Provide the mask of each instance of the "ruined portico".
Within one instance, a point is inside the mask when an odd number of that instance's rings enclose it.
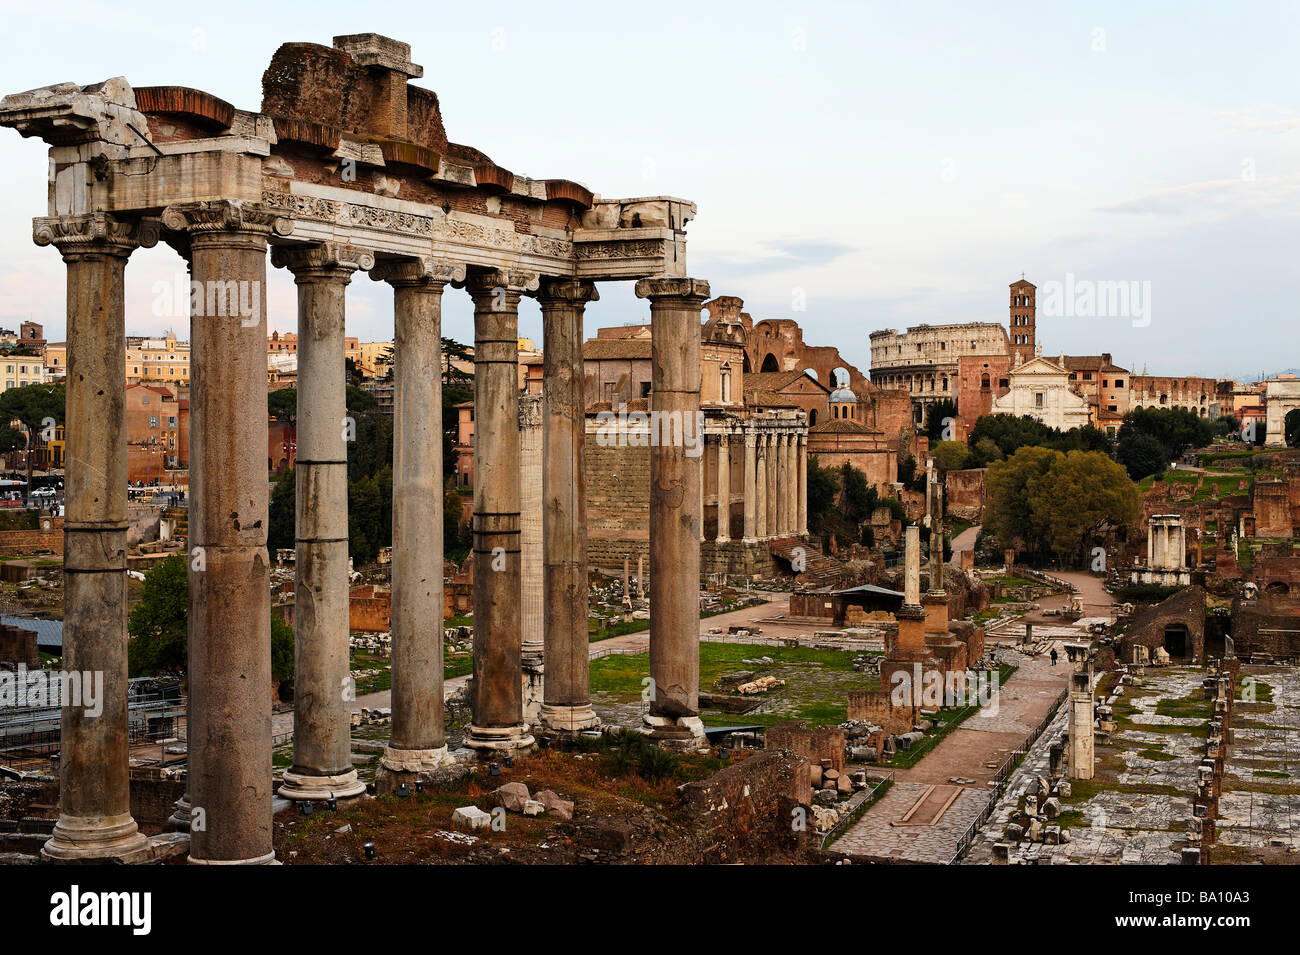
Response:
[[[585,556],[581,475],[581,315],[600,281],[641,280],[637,293],[650,300],[655,354],[653,410],[688,415],[699,411],[698,324],[708,284],[686,276],[685,230],[695,206],[673,197],[604,200],[570,179],[529,180],[446,138],[436,95],[409,82],[423,74],[405,44],[372,34],[281,46],[264,76],[261,111],[243,111],[203,91],[171,86],[133,89],[122,77],[88,87],[67,83],[3,98],[0,123],[50,144],[48,214],[35,221],[36,242],[57,245],[68,264],[67,663],[105,672],[105,714],[95,722],[65,713],[59,826],[46,851],[53,859],[139,858],[145,846],[130,815],[127,781],[124,407],[120,369],[124,323],[123,271],[131,249],[162,236],[185,256],[191,271],[192,394],[189,659],[189,795],[192,863],[271,863],[271,664],[265,420],[266,257],[292,272],[299,287],[300,451],[294,764],[280,791],[299,800],[349,795],[358,789],[347,755],[346,425],[339,351],[348,282],[357,270],[394,287],[395,367],[392,729],[380,774],[390,781],[434,771],[449,759],[442,723],[442,491],[438,357],[442,297],[448,286],[466,288],[474,301],[476,351],[475,546],[475,689],[468,745],[489,752],[517,752],[533,745],[522,712],[521,570],[516,361],[517,308],[522,295],[538,296],[545,320],[543,543],[546,573],[544,730],[562,733],[593,726],[586,676]],[[698,463],[672,445],[655,449],[651,535],[657,610],[649,639],[657,692],[646,729],[677,744],[698,740],[698,572],[700,511]]]

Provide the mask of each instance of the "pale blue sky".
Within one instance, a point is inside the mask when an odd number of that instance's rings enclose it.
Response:
[[[0,93],[122,75],[135,85],[173,84],[202,88],[244,109],[259,109],[261,74],[278,44],[290,41],[329,43],[334,34],[374,31],[408,42],[426,74],[420,84],[438,92],[448,134],[523,175],[572,178],[607,196],[676,194],[700,206],[689,232],[690,274],[710,280],[715,294],[738,294],[755,317],[797,317],[810,344],[834,344],[866,370],[869,331],[921,322],[1006,321],[1007,285],[1023,272],[1032,281],[1150,281],[1153,320],[1139,329],[1126,319],[1042,318],[1038,334],[1046,354],[1112,352],[1116,362],[1152,373],[1243,377],[1300,365],[1296,304],[1300,297],[1300,3],[712,3],[285,4],[224,2],[193,11],[177,3],[4,2],[5,56],[0,62]],[[44,213],[45,145],[0,129],[0,324],[44,320],[50,339],[63,336],[63,269],[56,253],[30,243],[30,218]],[[161,247],[132,257],[128,285],[128,331],[158,333],[163,323],[150,313],[152,283],[175,273],[175,254]],[[349,296],[349,331],[366,339],[391,337],[390,293],[360,277]],[[646,320],[647,311],[626,285],[605,284],[586,327]],[[289,276],[272,270],[271,327],[292,330],[295,302]],[[453,291],[446,306],[446,334],[472,340],[469,300]],[[541,338],[536,306],[524,304],[520,333]],[[799,289],[807,310],[791,310]]]

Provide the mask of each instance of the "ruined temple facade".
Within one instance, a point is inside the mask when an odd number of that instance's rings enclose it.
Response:
[[[279,795],[298,800],[343,798],[363,791],[350,759],[344,329],[347,286],[361,273],[392,288],[395,331],[392,608],[392,728],[377,786],[433,773],[448,763],[442,700],[443,536],[443,489],[439,365],[442,298],[462,288],[474,302],[474,692],[466,745],[486,755],[528,750],[535,732],[566,734],[596,725],[588,690],[582,321],[601,281],[632,280],[651,312],[651,410],[676,419],[694,418],[700,408],[700,315],[709,284],[686,273],[685,227],[696,207],[677,198],[602,199],[570,179],[530,179],[447,137],[436,93],[411,83],[422,75],[406,44],[370,33],[280,46],[264,74],[261,110],[244,111],[206,92],[179,86],[132,87],[123,77],[88,86],[65,82],[0,100],[0,124],[49,143],[48,211],[32,224],[35,242],[59,250],[68,269],[65,664],[105,673],[103,717],[65,711],[62,722],[59,819],[44,855],[62,861],[147,859],[150,849],[130,813],[126,722],[126,478],[124,273],[133,250],[164,241],[190,269],[191,371],[188,790],[174,817],[190,832],[190,861],[201,864],[272,863],[271,680],[266,433],[266,261],[292,272],[298,289],[298,358],[294,758]],[[698,746],[700,467],[681,442],[649,448],[649,550],[655,602],[648,655],[656,692],[645,718],[645,731],[668,745]],[[536,730],[523,717],[523,661],[522,600],[518,305],[525,294],[538,298],[544,326],[542,520],[544,694]]]

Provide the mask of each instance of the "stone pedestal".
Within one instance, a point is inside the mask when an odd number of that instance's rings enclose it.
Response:
[[[704,743],[702,727],[698,719],[699,661],[699,530],[701,522],[698,461],[688,456],[686,445],[661,442],[651,450],[650,575],[653,587],[650,627],[650,706],[644,729],[654,738],[690,748]],[[708,284],[699,280],[663,278],[637,281],[636,296],[650,299],[652,322],[652,413],[657,419],[675,421],[677,435],[691,428],[702,437],[699,406],[700,384],[700,310],[709,295]],[[660,435],[669,431],[661,422]]]
[[[128,256],[137,246],[154,244],[157,230],[95,214],[34,221],[34,239],[38,245],[55,244],[67,266],[67,336],[69,361],[66,397],[65,619],[63,669],[101,679],[101,713],[93,714],[85,707],[64,706],[61,712],[59,818],[41,856],[58,862],[105,861],[141,862],[148,851],[130,811],[127,694],[126,572],[126,475],[125,382],[120,361],[125,348],[124,273]]]

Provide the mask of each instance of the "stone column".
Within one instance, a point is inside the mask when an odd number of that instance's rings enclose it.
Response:
[[[808,438],[806,433],[799,436],[796,449],[797,461],[797,513],[796,530],[801,536],[808,537],[807,512],[807,471],[808,459],[807,446]]]
[[[292,271],[298,291],[297,455],[295,465],[296,528],[294,734],[294,764],[285,774],[278,794],[289,799],[324,799],[354,797],[366,790],[351,763],[350,705],[355,696],[350,684],[347,465],[348,424],[346,420],[345,295],[354,270],[373,267],[373,254],[356,248],[331,243],[300,247],[280,246],[272,251],[272,264]]]
[[[527,750],[535,744],[523,718],[522,671],[519,435],[517,413],[519,391],[517,346],[518,305],[522,292],[536,289],[540,278],[534,273],[483,270],[472,273],[467,280],[475,311],[474,587],[474,620],[473,721],[465,738],[465,745],[486,752]]]
[[[747,544],[755,543],[758,536],[758,518],[757,514],[758,488],[758,473],[756,453],[756,434],[751,430],[746,430],[743,437],[744,445],[744,519],[743,542]]]
[[[590,703],[588,627],[588,584],[583,451],[585,436],[585,379],[582,352],[585,303],[599,299],[593,283],[559,279],[545,281],[538,296],[543,318],[544,464],[542,482],[543,512],[543,547],[545,602],[545,673],[541,722],[549,733],[572,733],[600,725]],[[629,595],[628,562],[625,557],[624,594]]]
[[[523,695],[523,718],[530,726],[538,724],[543,701],[544,683],[543,486],[544,463],[543,456],[543,395],[522,393],[518,402],[520,488],[521,646],[521,691]]]
[[[760,432],[753,436],[755,443],[755,531],[757,540],[763,540],[769,538],[768,511],[768,497],[767,436]]]
[[[798,435],[789,432],[786,436],[786,472],[785,491],[787,498],[787,533],[793,537],[801,533],[798,516],[799,494]]]
[[[790,484],[788,466],[788,436],[784,433],[778,433],[775,437],[775,460],[776,480],[774,493],[776,509],[776,535],[782,537],[787,536],[790,528],[789,501],[788,491]]]
[[[443,690],[444,549],[442,532],[444,511],[442,440],[441,350],[441,303],[446,284],[464,279],[465,266],[431,258],[381,260],[370,273],[371,279],[387,282],[394,289],[394,432],[392,509],[391,720],[390,737],[376,779],[376,791],[390,792],[408,775],[428,774],[451,763],[445,740]]]
[[[651,701],[645,727],[652,737],[685,747],[695,747],[703,743],[703,725],[698,716],[699,566],[699,463],[688,456],[685,443],[661,442],[651,448],[650,573],[653,589],[650,630]],[[660,419],[659,434],[669,433],[668,421],[677,423],[676,433],[703,435],[700,407],[700,310],[709,293],[708,283],[688,278],[662,278],[637,281],[636,296],[650,299],[652,322],[652,413]]]
[[[765,437],[765,448],[764,457],[766,472],[765,500],[767,527],[766,537],[773,538],[781,536],[778,509],[778,501],[781,495],[778,471],[778,456],[777,435],[768,433]]]
[[[66,388],[64,669],[81,675],[99,695],[102,711],[95,713],[86,705],[64,706],[61,712],[59,818],[41,856],[69,862],[102,860],[141,861],[149,852],[130,810],[127,665],[126,504],[127,461],[124,378],[121,361],[125,350],[124,275],[127,259],[136,246],[156,243],[157,229],[98,214],[34,220],[34,241],[40,246],[54,244],[65,260],[68,371]]]
[[[188,667],[191,717],[188,764],[191,810],[190,862],[203,864],[272,863],[271,688],[269,562],[266,548],[269,487],[266,475],[266,246],[271,231],[286,235],[292,224],[254,205],[232,200],[179,204],[164,210],[164,226],[189,233],[194,289],[205,297],[202,305],[191,302],[190,571]]]
[[[718,543],[726,543],[730,541],[730,466],[729,435],[724,432],[718,436],[717,455],[718,476],[717,481],[717,497],[718,529],[716,539]]]
[[[698,527],[698,541],[702,543],[705,539],[704,526],[704,517],[705,487],[707,483],[708,467],[707,459],[709,443],[702,431],[700,436],[700,453],[697,460],[697,464],[699,472],[698,495],[698,512],[700,516]]]

